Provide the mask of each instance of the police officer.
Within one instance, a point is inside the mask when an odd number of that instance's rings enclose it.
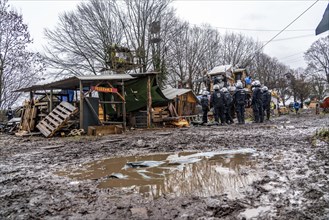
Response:
[[[11,108],[12,107],[9,107],[6,113],[7,119],[9,121],[13,118],[14,114]]]
[[[246,99],[247,97],[246,92],[243,88],[243,86],[241,82],[238,82],[236,85],[236,90],[233,96],[233,99],[235,106],[237,114],[238,123],[241,124],[245,124],[245,109]]]
[[[202,124],[206,124],[208,121],[209,104],[208,96],[208,92],[206,91],[204,91],[200,102],[201,102],[202,112],[203,110]]]
[[[213,82],[214,86],[215,85],[220,83],[220,81],[218,77],[216,75]]]
[[[268,91],[268,87],[264,86],[262,88],[262,95],[263,107],[264,115],[263,113],[264,117],[266,114],[266,120],[270,120],[271,108],[271,93],[272,92]]]
[[[227,125],[228,124],[232,124],[234,123],[233,119],[231,115],[231,111],[233,103],[233,101],[232,97],[230,93],[226,87],[225,87],[220,90],[223,92],[225,101],[225,107],[224,112]]]
[[[252,85],[252,92],[253,90],[252,99],[252,103],[251,103],[253,110],[254,118],[254,122],[257,123],[262,123],[263,121],[263,109],[262,94],[260,82],[257,80],[255,80]]]
[[[211,102],[214,109],[214,112],[215,122],[219,123],[219,118],[221,122],[221,125],[225,125],[225,113],[224,115],[225,105],[224,95],[219,89],[219,85],[215,84],[217,85],[214,85],[214,91],[211,96]]]

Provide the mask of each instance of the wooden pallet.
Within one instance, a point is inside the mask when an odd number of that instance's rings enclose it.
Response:
[[[67,102],[61,102],[59,105],[42,120],[38,123],[37,127],[40,131],[45,137],[50,137],[54,135],[54,134],[64,126],[69,119],[71,115],[75,114],[78,110],[78,109],[69,103]]]

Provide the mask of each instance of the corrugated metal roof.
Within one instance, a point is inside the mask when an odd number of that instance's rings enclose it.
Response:
[[[179,96],[189,92],[193,90],[189,89],[182,89],[172,88],[169,88],[162,90],[162,92],[165,96],[165,97],[172,100],[173,99],[177,96]]]
[[[222,66],[217,66],[213,68],[209,73],[208,71],[208,75],[216,75],[221,73],[225,73],[229,71],[232,71],[232,65],[220,65]]]
[[[124,80],[124,81],[133,79],[135,78],[130,75],[126,74],[115,74],[111,75],[102,75],[80,76],[76,76],[46,84],[42,85],[34,85],[30,87],[23,88],[13,91],[16,92],[21,92],[38,91],[42,90],[61,89],[70,89],[74,90],[78,88],[79,88],[81,80],[84,85],[88,84],[88,86],[95,85],[101,81],[119,81]]]
[[[85,81],[94,81],[111,80],[127,80],[135,78],[128,74],[114,74],[112,75],[98,75],[84,76],[80,76],[76,77],[80,80]]]

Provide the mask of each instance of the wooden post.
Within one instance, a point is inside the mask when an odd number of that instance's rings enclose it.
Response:
[[[125,92],[124,82],[122,79],[122,93],[123,101],[122,106],[123,122],[123,130],[125,133],[126,129],[126,107]]]
[[[151,126],[152,109],[152,104],[151,87],[151,80],[150,75],[148,75],[147,86],[147,127],[150,128]]]
[[[33,101],[34,96],[33,95],[33,91],[30,91],[30,105],[32,106],[34,103],[34,99]]]
[[[83,87],[82,81],[80,79],[80,129],[83,129],[84,125],[83,127],[83,115],[84,117],[83,108],[83,102],[84,100]]]
[[[51,89],[50,92],[50,102],[49,111],[50,113],[53,109],[53,89]]]

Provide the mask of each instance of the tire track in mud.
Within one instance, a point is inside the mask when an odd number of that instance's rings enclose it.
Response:
[[[160,219],[190,219],[204,218],[239,219],[256,217],[258,219],[289,219],[314,218],[325,219],[329,217],[329,184],[328,180],[329,164],[329,154],[328,143],[319,142],[315,145],[312,137],[316,130],[329,125],[328,116],[316,117],[312,115],[290,115],[274,119],[272,122],[263,124],[250,124],[242,126],[235,125],[222,127],[193,127],[186,129],[171,129],[144,131],[131,131],[124,135],[102,137],[58,138],[47,139],[35,137],[27,139],[4,135],[0,135],[0,218],[27,219],[43,218],[108,219]],[[96,188],[98,180],[77,182],[67,178],[54,175],[58,170],[79,168],[82,164],[109,157],[118,156],[141,155],[151,153],[190,151],[206,151],[243,148],[245,147],[257,149],[257,165],[262,177],[245,190],[244,198],[237,200],[229,200],[226,195],[216,195],[209,197],[186,197],[176,198],[166,195],[154,200],[148,200],[139,195],[131,194],[130,190],[111,189],[101,190]]]

